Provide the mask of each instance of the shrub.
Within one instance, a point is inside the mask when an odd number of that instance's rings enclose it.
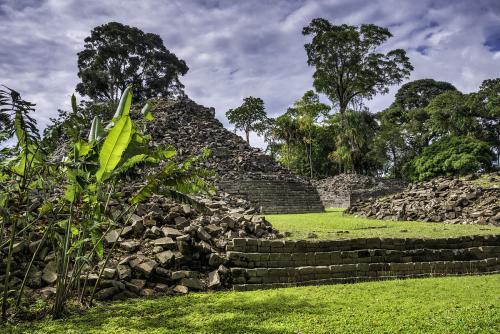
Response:
[[[410,171],[411,171],[410,178],[413,181],[420,181],[429,179],[438,176],[462,175],[479,171],[480,170],[490,168],[494,157],[488,144],[479,140],[468,137],[448,136],[450,137],[444,137],[425,148],[422,153],[412,161]]]

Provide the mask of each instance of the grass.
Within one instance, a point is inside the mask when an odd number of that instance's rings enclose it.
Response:
[[[378,220],[344,215],[342,209],[331,209],[324,213],[267,215],[266,219],[270,221],[275,228],[282,232],[286,231],[292,233],[287,239],[304,239],[308,238],[308,234],[312,232],[316,234],[318,239],[330,239],[349,238],[372,237],[396,237],[400,238],[411,237],[423,237],[430,238],[453,237],[467,235],[475,235],[500,234],[500,227],[496,227],[480,225],[457,225],[438,223],[407,221],[396,221]]]
[[[325,286],[292,288],[246,292],[223,292],[190,294],[185,296],[133,301],[100,305],[83,314],[56,321],[46,320],[29,325],[0,327],[0,333],[113,333],[262,333],[266,334],[277,333],[422,333],[500,333],[500,275],[485,276],[455,277],[404,280]]]

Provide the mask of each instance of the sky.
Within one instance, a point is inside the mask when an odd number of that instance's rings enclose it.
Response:
[[[500,0],[418,0],[230,0],[226,1],[204,0],[145,0],[139,1],[117,0],[0,0],[0,83],[20,92],[23,98],[37,104],[35,116],[41,129],[49,123],[49,118],[57,115],[57,109],[69,109],[71,96],[77,83],[77,53],[83,49],[83,40],[95,26],[115,21],[160,35],[168,49],[187,62],[190,70],[181,80],[189,97],[200,104],[215,107],[217,118],[230,129],[225,113],[228,109],[237,107],[245,96],[262,97],[269,116],[277,116],[312,87],[313,68],[308,66],[304,45],[310,39],[300,33],[313,18],[322,17],[335,24],[357,25],[371,23],[388,28],[394,36],[382,46],[382,52],[397,48],[405,49],[415,69],[407,81],[426,78],[450,82],[465,93],[477,90],[484,79],[500,77]],[[383,110],[391,103],[398,86],[393,86],[388,94],[377,96],[366,103],[372,112]],[[263,140],[252,135],[251,145],[263,147]]]

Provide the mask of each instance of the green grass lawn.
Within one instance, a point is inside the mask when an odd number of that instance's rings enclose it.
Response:
[[[343,215],[343,209],[331,209],[324,213],[266,215],[266,217],[272,224],[276,228],[281,232],[291,232],[291,236],[287,239],[306,239],[311,231],[316,234],[318,239],[332,239],[347,238],[370,237],[423,237],[432,238],[451,237],[467,235],[475,235],[500,234],[500,227],[495,227],[480,225],[456,225],[440,223],[405,221],[393,221],[369,219],[347,215]]]
[[[100,305],[80,315],[56,321],[46,320],[22,327],[0,327],[0,333],[97,333],[101,334],[138,333],[315,333],[500,333],[500,275],[457,277],[418,279],[338,285],[292,288],[246,292],[226,292],[190,294],[185,296],[133,301]]]

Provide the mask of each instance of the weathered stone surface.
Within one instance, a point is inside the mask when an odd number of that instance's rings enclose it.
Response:
[[[175,255],[172,251],[168,250],[169,251],[164,251],[156,254],[155,256],[160,265],[165,265],[172,264],[175,260]]]
[[[135,240],[130,240],[132,241],[126,241],[120,242],[120,247],[125,250],[129,252],[132,252],[139,248],[140,244],[140,242]]]
[[[403,181],[399,180],[379,178],[357,174],[340,174],[335,176],[319,180],[311,181],[318,191],[323,205],[328,208],[346,208],[360,200],[385,196],[403,191],[406,185]]]
[[[44,267],[41,279],[48,284],[52,284],[56,282],[57,278],[57,265],[55,261],[51,261]]]
[[[173,290],[173,292],[181,294],[187,294],[189,290],[188,287],[181,285],[176,285]]]
[[[110,299],[116,294],[121,291],[116,287],[109,287],[100,290],[95,294],[95,298],[99,300],[106,300]]]
[[[132,273],[131,269],[128,265],[124,264],[123,265],[119,265],[117,266],[117,270],[118,276],[120,280],[129,280],[131,277]]]
[[[163,248],[164,249],[175,249],[176,247],[176,243],[172,238],[168,237],[162,237],[164,238],[160,238],[153,241],[153,243],[155,246],[159,246]]]
[[[208,288],[215,288],[220,286],[221,284],[220,276],[219,275],[218,270],[217,270],[210,272],[208,275]]]
[[[204,290],[206,287],[205,283],[200,279],[196,278],[183,278],[180,283],[182,285],[194,290]]]
[[[406,190],[398,194],[374,200],[361,201],[350,206],[348,213],[381,219],[388,219],[445,222],[456,224],[479,224],[500,226],[500,191],[499,187],[485,188],[473,183],[462,180],[449,178],[439,178],[426,182],[422,182],[409,185]]]

